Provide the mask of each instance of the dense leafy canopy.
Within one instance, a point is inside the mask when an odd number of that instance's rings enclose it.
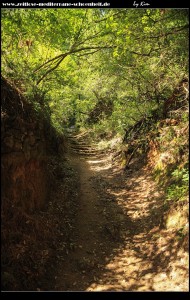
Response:
[[[188,74],[188,10],[184,9],[52,9],[2,9],[2,73],[13,80],[28,97],[37,100],[41,94],[45,104],[49,105],[53,122],[58,129],[62,130],[64,126],[68,126],[75,123],[81,126],[95,126],[101,130],[123,133],[127,126],[156,109],[160,110],[164,102],[171,94],[179,81]]]

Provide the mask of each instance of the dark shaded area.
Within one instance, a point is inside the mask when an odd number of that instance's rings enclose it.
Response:
[[[52,232],[54,232],[55,224],[54,219],[48,221],[49,215],[44,215],[44,211],[47,207],[51,192],[55,181],[53,157],[60,154],[60,145],[64,144],[59,135],[56,136],[55,131],[50,122],[50,117],[42,108],[36,111],[33,104],[28,102],[23,96],[19,89],[10,81],[2,76],[1,81],[1,176],[1,219],[2,249],[1,247],[2,287],[4,289],[13,290],[32,289],[37,286],[38,279],[44,272],[45,265],[51,254],[47,249],[52,237]]]
[[[112,100],[108,100],[104,98],[102,99],[98,99],[98,101],[93,110],[88,114],[88,118],[86,119],[86,123],[90,125],[91,124],[95,124],[99,122],[100,120],[105,118],[111,116],[111,115],[113,111],[113,102]]]

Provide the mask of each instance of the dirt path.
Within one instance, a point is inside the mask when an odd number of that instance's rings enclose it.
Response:
[[[161,211],[162,207],[162,192],[158,190],[149,173],[145,167],[139,167],[125,174],[117,166],[113,166],[109,155],[85,157],[73,153],[67,157],[73,169],[79,174],[80,187],[77,193],[78,209],[69,250],[65,254],[64,258],[58,262],[55,278],[55,285],[54,290],[61,291],[188,291],[188,253],[179,247],[173,231],[162,229]]]

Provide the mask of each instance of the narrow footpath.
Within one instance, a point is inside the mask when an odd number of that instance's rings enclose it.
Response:
[[[113,165],[110,154],[101,153],[86,144],[85,136],[70,137],[67,160],[78,175],[78,189],[75,193],[77,201],[77,209],[70,241],[70,248],[63,252],[61,258],[57,263],[57,268],[54,275],[55,279],[54,290],[59,291],[188,291],[188,254],[179,246],[173,231],[164,229],[162,225],[162,206],[163,196],[152,179],[146,166],[138,165],[132,170],[123,172],[119,166]]]

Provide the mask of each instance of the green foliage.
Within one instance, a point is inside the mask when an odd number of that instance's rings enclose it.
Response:
[[[112,103],[113,110],[111,115],[102,114],[95,126],[91,126],[93,130],[124,134],[126,129],[144,116],[150,115],[155,108],[161,112],[165,99],[170,97],[176,85],[188,72],[188,11],[168,9],[163,10],[157,9],[152,10],[148,9],[105,9],[2,9],[2,74],[16,83],[19,88],[34,102],[39,102],[35,104],[37,111],[42,107],[50,107],[52,122],[60,130],[69,125],[72,118],[76,119],[76,124],[82,127],[88,127],[87,120],[95,107],[100,100]],[[33,97],[38,86],[38,95],[44,94],[43,105],[40,101],[41,97]]]
[[[189,176],[188,170],[183,168],[184,169],[176,169],[172,172],[171,177],[173,184],[170,185],[167,190],[167,195],[166,200],[169,201],[185,201],[188,194],[188,190]]]

